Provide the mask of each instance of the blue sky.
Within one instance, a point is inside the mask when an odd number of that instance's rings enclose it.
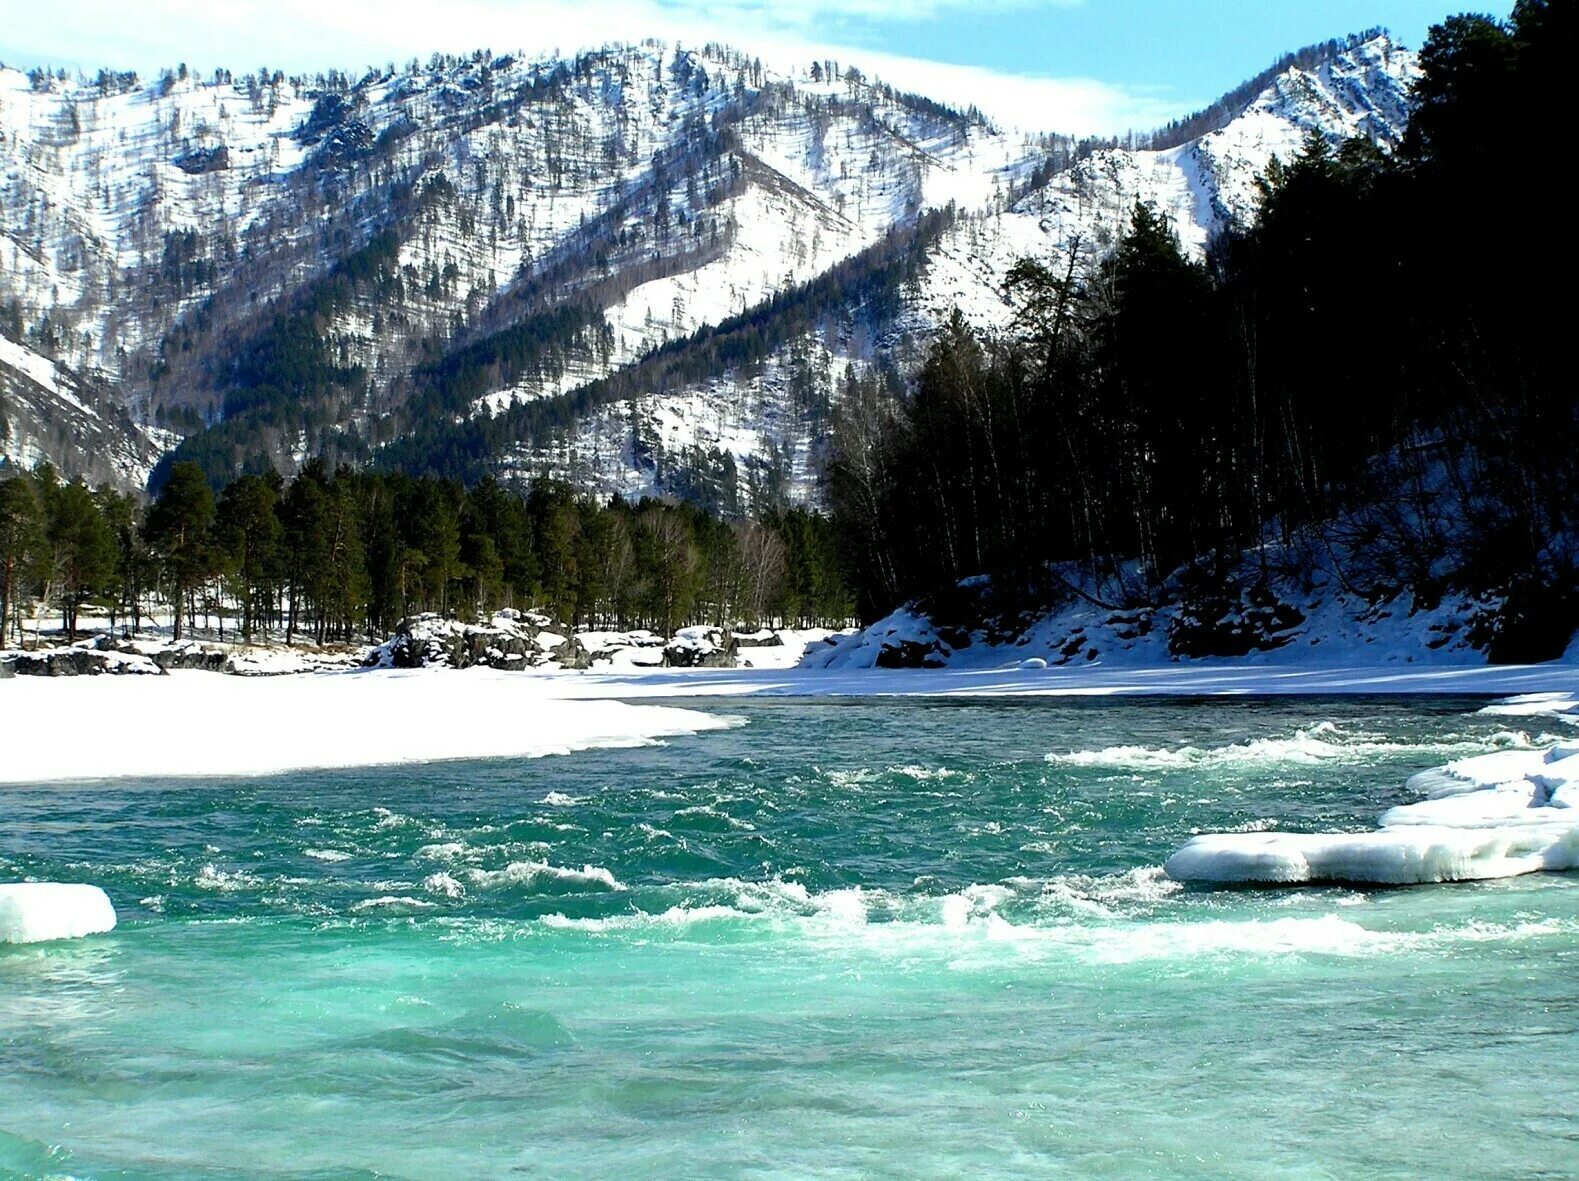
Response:
[[[1385,26],[1407,44],[1418,48],[1430,26],[1452,11],[1451,0],[1214,0],[1211,4],[1181,0],[1088,0],[1084,2],[1013,6],[976,5],[914,21],[835,21],[828,34],[831,39],[866,48],[886,47],[908,56],[986,66],[1000,71],[1086,77],[1126,87],[1158,86],[1199,99],[1214,97],[1294,48],[1375,26]]]
[[[91,71],[104,64],[148,72],[182,60],[204,70],[221,64],[239,73],[262,64],[292,72],[424,57],[434,50],[563,51],[652,36],[688,44],[716,38],[761,54],[770,64],[796,65],[815,56],[836,56],[900,85],[960,104],[975,101],[998,119],[1024,126],[1080,132],[1110,132],[1152,126],[1208,102],[1292,48],[1381,24],[1417,48],[1430,24],[1461,8],[1446,0],[801,0],[288,0],[63,0],[50,6],[5,0],[11,11],[0,25],[0,61],[19,66],[54,64]],[[1508,0],[1490,9],[1505,14]]]

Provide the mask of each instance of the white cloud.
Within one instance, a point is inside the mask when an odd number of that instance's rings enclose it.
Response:
[[[1180,104],[1147,93],[1088,79],[1039,77],[840,46],[834,41],[847,30],[923,21],[970,13],[1080,4],[1082,0],[720,0],[339,0],[237,0],[221,4],[198,0],[69,0],[68,5],[23,9],[0,26],[0,55],[16,65],[57,64],[91,71],[102,65],[150,71],[182,61],[202,70],[222,65],[239,72],[265,65],[289,71],[346,68],[485,47],[497,51],[562,52],[651,37],[684,44],[721,40],[783,67],[830,56],[898,85],[959,106],[974,103],[1001,123],[1084,134],[1151,126],[1180,113]]]

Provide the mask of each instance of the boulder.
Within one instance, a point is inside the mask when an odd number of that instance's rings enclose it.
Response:
[[[1169,652],[1176,657],[1240,657],[1252,652],[1269,651],[1285,646],[1293,639],[1293,630],[1305,622],[1305,615],[1292,605],[1282,602],[1264,586],[1256,586],[1240,599],[1218,593],[1195,594],[1186,598],[1170,628],[1168,638]]]
[[[784,640],[778,632],[770,629],[763,629],[753,633],[734,633],[734,639],[739,648],[756,648],[779,647],[784,646]]]
[[[108,671],[109,659],[104,653],[76,647],[19,653],[9,661],[16,675],[59,677],[69,676],[99,675]]]
[[[590,655],[569,630],[558,626],[546,615],[508,610],[496,613],[488,624],[469,624],[430,613],[409,617],[397,624],[393,638],[371,651],[365,663],[371,666],[399,668],[445,667],[460,669],[481,666],[513,671],[553,664],[565,668],[583,669],[590,666]]]
[[[225,651],[201,646],[196,644],[184,644],[177,647],[156,650],[145,655],[162,671],[183,670],[218,672],[226,672],[229,658]],[[118,651],[131,651],[124,648],[117,648]]]
[[[910,639],[888,639],[883,642],[874,661],[876,667],[890,669],[941,668],[947,666],[946,651],[938,640],[922,641]]]
[[[682,628],[664,648],[662,666],[678,668],[736,668],[739,645],[734,636],[726,629],[706,627]]]

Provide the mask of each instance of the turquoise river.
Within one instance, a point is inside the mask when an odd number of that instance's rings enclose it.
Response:
[[[809,700],[694,702],[743,724],[658,745],[547,758],[228,779],[0,787],[0,879],[79,880],[104,886],[122,917],[111,936],[0,949],[0,1177],[117,1179],[546,1178],[1552,1178],[1579,1175],[1579,880],[1570,875],[1412,889],[1183,890],[1158,867],[1193,831],[1239,828],[1368,829],[1417,769],[1541,737],[1539,720],[1481,717],[1473,700],[961,701]],[[289,741],[272,728],[237,741]]]

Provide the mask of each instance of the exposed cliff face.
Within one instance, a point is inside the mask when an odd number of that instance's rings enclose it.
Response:
[[[0,355],[8,430],[0,446],[13,463],[47,457],[83,474],[135,485],[178,435],[210,467],[293,463],[314,453],[526,474],[549,471],[603,491],[671,490],[706,498],[812,498],[827,419],[848,371],[905,358],[956,305],[982,325],[1002,322],[999,282],[1016,257],[1103,247],[1137,198],[1157,202],[1196,251],[1225,222],[1253,211],[1254,179],[1274,153],[1290,154],[1308,130],[1394,141],[1403,128],[1414,57],[1379,36],[1288,69],[1206,135],[1165,151],[1101,150],[1047,177],[1048,146],[856,78],[778,77],[728,50],[677,51],[648,43],[544,63],[481,55],[312,85],[269,75],[65,82],[0,72],[0,323],[71,388],[80,410],[37,381],[29,360]],[[664,345],[682,361],[657,370],[637,364]],[[723,347],[711,326],[743,324]]]

